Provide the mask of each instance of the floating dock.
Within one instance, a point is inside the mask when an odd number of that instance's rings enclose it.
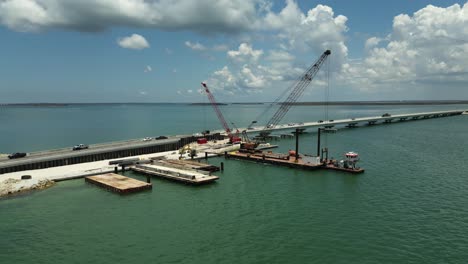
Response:
[[[112,173],[103,174],[99,175],[85,177],[85,181],[91,183],[108,190],[122,194],[131,193],[152,189],[152,184],[141,181],[131,178]]]
[[[168,167],[167,164],[162,163],[158,162],[159,163],[147,164],[138,164],[131,168],[133,171],[158,177],[190,184],[197,185],[214,182],[219,179],[219,177],[211,174],[210,172],[198,170],[192,170],[184,169],[173,167]]]

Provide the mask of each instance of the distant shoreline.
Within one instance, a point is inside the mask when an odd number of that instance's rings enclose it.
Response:
[[[468,100],[441,100],[437,101],[433,100],[422,101],[405,101],[400,101],[344,101],[322,102],[297,102],[292,105],[303,105],[307,106],[314,105],[440,105],[463,104],[468,104]],[[283,103],[278,103],[281,104]]]
[[[321,102],[298,102],[292,103],[292,105],[299,106],[311,106],[334,105],[344,105],[342,106],[351,105],[443,105],[464,104],[468,104],[468,100],[402,100],[398,101],[343,101]],[[211,103],[202,102],[188,103],[161,103],[157,102],[151,103],[129,102],[117,102],[115,103],[0,103],[0,107],[64,107],[69,106],[92,105],[182,105],[211,105]],[[235,102],[231,103],[221,102],[216,105],[256,105],[271,104],[271,102]],[[281,102],[277,104],[283,104]]]
[[[211,105],[211,103],[189,103],[189,105]],[[216,105],[228,105],[228,103],[216,103]]]

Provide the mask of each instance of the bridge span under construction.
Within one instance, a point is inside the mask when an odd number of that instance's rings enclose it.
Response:
[[[195,142],[200,138],[205,138],[208,140],[220,140],[226,137],[225,131],[214,131],[210,134],[201,136],[171,136],[165,139],[146,142],[139,140],[132,140],[92,145],[87,149],[74,151],[70,148],[44,151],[28,153],[26,157],[15,159],[9,159],[5,157],[0,158],[0,174],[29,170],[41,169],[102,160],[122,158],[131,156],[177,150],[190,143]],[[356,127],[363,125],[391,124],[393,123],[428,119],[454,116],[468,113],[468,110],[452,110],[450,111],[444,111],[400,114],[396,115],[384,114],[382,116],[366,117],[336,120],[330,120],[278,125],[268,130],[271,132],[276,131],[283,131],[300,129],[305,130],[309,128],[332,128],[336,126]],[[261,127],[251,127],[243,129],[247,133],[259,133],[265,128]]]

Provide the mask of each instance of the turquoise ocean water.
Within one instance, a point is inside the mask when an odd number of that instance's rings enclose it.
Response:
[[[337,157],[350,150],[359,152],[366,172],[356,176],[330,171],[303,171],[219,158],[209,160],[212,164],[226,163],[217,183],[199,187],[194,187],[153,178],[154,190],[122,197],[85,183],[83,179],[61,182],[47,190],[0,200],[0,263],[466,263],[468,258],[468,173],[466,168],[468,143],[468,116],[452,117],[342,130],[325,138],[331,155]],[[79,143],[92,143],[171,134],[191,134],[206,129],[221,128],[210,106],[170,105],[127,105],[123,104],[56,107],[0,107],[0,153],[66,147]],[[457,109],[468,109],[467,105],[447,105],[443,106],[329,106],[329,119],[415,112]],[[228,119],[240,127],[245,127],[266,106],[256,105],[231,105],[222,107]],[[294,107],[285,118],[284,123],[325,119],[323,106]],[[300,153],[315,153],[316,134],[302,135]],[[280,152],[294,147],[294,139],[284,139],[278,142]],[[145,179],[137,174],[125,172],[127,176]]]

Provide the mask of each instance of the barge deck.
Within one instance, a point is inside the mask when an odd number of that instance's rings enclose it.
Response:
[[[93,184],[108,190],[122,194],[131,193],[152,189],[152,184],[144,182],[131,178],[112,173],[108,173],[106,174],[97,175],[93,176],[89,176],[85,178],[85,181]]]
[[[231,153],[226,153],[226,158],[230,158],[255,162],[271,164],[286,167],[302,169],[307,170],[316,170],[320,169],[341,171],[350,173],[355,174],[363,173],[365,169],[359,168],[348,168],[340,167],[335,165],[336,161],[333,160],[314,162],[314,157],[315,159],[318,157],[306,156],[299,156],[296,160],[296,157],[289,155],[269,152],[257,153],[229,152]]]
[[[147,164],[143,165],[139,164],[131,168],[133,171],[149,175],[167,179],[187,183],[197,185],[214,182],[219,179],[219,177],[211,174],[210,172],[194,170],[190,170],[171,167],[168,167],[163,164],[159,165],[151,164]]]

